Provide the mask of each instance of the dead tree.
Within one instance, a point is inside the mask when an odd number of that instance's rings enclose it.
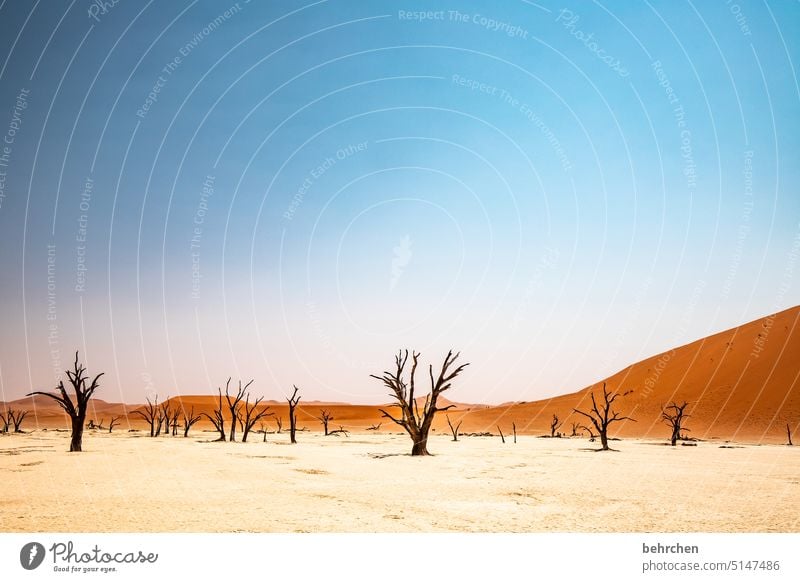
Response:
[[[326,410],[322,409],[318,418],[323,425],[324,429],[324,435],[327,436],[329,435],[329,422],[335,418]]]
[[[241,380],[238,381],[238,387],[236,395],[232,398],[229,393],[229,389],[231,378],[229,378],[226,384],[226,391],[225,395],[231,418],[231,421],[229,437],[229,442],[235,442],[236,423],[239,418],[239,410],[242,404],[242,400],[248,395],[247,388],[255,381],[252,379],[243,386]]]
[[[158,437],[161,433],[163,427],[164,436],[169,436],[170,423],[171,415],[171,408],[168,400],[162,403],[157,425],[156,432],[155,436]]]
[[[112,433],[114,427],[118,425],[121,418],[120,416],[112,416],[110,422],[108,432]]]
[[[504,435],[498,424],[498,426],[497,427],[500,434],[502,443],[505,444],[505,440]]]
[[[463,421],[459,421],[457,425],[454,427],[448,415],[446,415],[447,422],[453,437],[452,441],[457,442],[458,440],[458,432]]]
[[[516,427],[515,423],[512,422],[513,439],[513,443],[516,444],[517,442],[517,438]]]
[[[207,417],[211,422],[220,435],[217,441],[225,442],[226,438],[226,435],[224,423],[223,409],[221,389],[218,387],[218,406],[213,412],[213,416],[203,412],[202,415]]]
[[[13,433],[22,433],[21,427],[23,422],[25,418],[29,413],[29,411],[13,411],[12,409],[8,409],[8,418],[9,424],[13,425]]]
[[[178,426],[178,422],[180,415],[180,411],[177,407],[173,411],[170,423],[172,430],[172,436],[177,436]]]
[[[75,401],[69,396],[62,379],[57,386],[58,394],[36,391],[28,394],[28,396],[41,395],[51,398],[57,402],[70,417],[72,430],[71,435],[70,452],[80,452],[82,448],[82,439],[88,404],[93,394],[99,385],[99,379],[104,373],[97,374],[91,382],[86,374],[86,367],[80,364],[77,350],[73,370],[67,370],[66,374],[75,394]]]
[[[606,385],[604,382],[603,387],[603,401],[599,406],[596,401],[594,391],[591,394],[592,407],[588,413],[574,408],[575,412],[588,418],[597,430],[601,440],[602,450],[609,450],[608,443],[608,436],[607,432],[609,427],[613,422],[617,422],[625,420],[635,421],[635,419],[625,416],[620,416],[618,412],[612,410],[612,406],[615,400],[620,396],[619,392],[609,393],[606,389]]]
[[[273,416],[275,414],[269,411],[270,406],[266,406],[260,411],[257,410],[258,405],[262,402],[263,397],[259,397],[250,407],[249,400],[249,395],[245,398],[244,411],[244,415],[240,418],[242,431],[242,442],[246,442],[248,434],[250,433],[254,425],[262,419],[269,416]]]
[[[590,427],[584,425],[580,425],[578,428],[584,431],[588,432],[590,438],[590,442],[594,442],[594,441],[596,437],[592,431]]]
[[[550,435],[553,439],[556,435],[556,431],[562,426],[563,422],[561,422],[558,416],[554,412],[550,425]]]
[[[451,387],[451,383],[469,363],[461,364],[450,371],[460,354],[449,351],[441,367],[438,377],[434,377],[433,366],[429,364],[429,374],[431,391],[426,397],[421,411],[415,395],[415,374],[420,354],[412,351],[412,364],[407,384],[404,378],[404,372],[410,352],[401,350],[395,358],[395,372],[385,371],[382,376],[370,375],[390,389],[390,394],[397,402],[391,405],[400,409],[399,419],[381,408],[382,415],[405,429],[413,441],[411,456],[420,456],[429,455],[427,448],[428,437],[436,412],[448,410],[454,405],[437,408],[438,399],[442,393]]]
[[[366,428],[365,430],[370,431],[375,431],[379,430],[382,423],[378,423],[377,425],[371,425],[371,426]]]
[[[155,437],[155,425],[159,416],[159,411],[157,399],[157,395],[154,402],[150,402],[149,397],[145,399],[147,403],[143,410],[135,410],[131,413],[138,415],[148,423],[150,430],[150,437]]]
[[[349,437],[349,431],[345,429],[341,424],[338,429],[329,432],[330,435],[339,436],[339,434],[343,434],[347,437]]]
[[[793,446],[791,430],[789,423],[787,423],[786,426],[788,442],[787,445],[789,446]]]
[[[297,419],[296,416],[296,408],[301,398],[298,394],[299,388],[293,385],[294,391],[291,397],[287,398],[289,409],[290,435],[290,441],[292,444],[296,444]]]
[[[193,406],[192,406],[188,415],[186,413],[184,409],[183,414],[183,432],[184,438],[187,438],[190,430],[192,426],[200,420],[202,415],[194,415]]]
[[[2,424],[2,428],[0,428],[0,433],[7,433],[9,429],[10,423],[11,425],[10,420],[7,414],[8,413],[4,414],[0,412],[0,423]]]
[[[572,422],[571,425],[571,437],[575,437],[578,436],[578,432],[577,432],[579,428],[582,428],[580,424],[576,422]]]
[[[682,423],[690,416],[684,412],[688,404],[685,400],[681,406],[674,402],[664,408],[662,405],[661,416],[661,420],[671,428],[671,435],[670,440],[671,446],[676,446],[676,442],[681,438],[681,430],[689,430],[682,427]]]
[[[280,434],[282,430],[282,419],[280,416],[276,416],[275,419],[277,427],[276,434]]]

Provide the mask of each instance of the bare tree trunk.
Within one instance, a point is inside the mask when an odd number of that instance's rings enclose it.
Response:
[[[788,442],[788,446],[793,446],[792,439],[791,429],[789,423],[786,424]]]
[[[516,444],[517,442],[517,438],[516,427],[515,423],[512,422],[513,439],[513,443]]]
[[[498,426],[497,427],[500,434],[502,443],[505,444],[505,440],[504,435],[498,424]]]
[[[82,452],[82,438],[84,427],[84,423],[85,417],[77,416],[72,418],[71,424],[72,432],[69,452]]]
[[[600,437],[602,448],[602,450],[609,450],[607,435],[607,433],[604,429],[604,431],[600,432]]]
[[[412,450],[412,456],[426,456],[430,455],[427,449],[427,437],[425,437],[420,440],[413,443]]]
[[[289,407],[290,435],[290,441],[292,444],[296,444],[297,419],[296,418],[296,408],[301,398],[298,394],[299,389],[295,386],[293,386],[294,390],[293,395],[287,399]]]

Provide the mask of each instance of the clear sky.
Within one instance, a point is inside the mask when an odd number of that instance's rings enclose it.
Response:
[[[367,376],[388,368],[398,347],[414,348],[437,364],[451,347],[473,364],[449,397],[470,403],[527,400],[579,389],[647,356],[798,303],[800,89],[797,78],[800,6],[797,2],[497,2],[201,1],[95,3],[5,1],[0,6],[0,337],[0,396],[8,401],[34,389],[49,389],[79,348],[93,371],[107,372],[99,398],[141,403],[148,394],[210,393],[229,376],[255,379],[254,392],[278,399],[298,383],[306,399],[385,402],[384,387]]]

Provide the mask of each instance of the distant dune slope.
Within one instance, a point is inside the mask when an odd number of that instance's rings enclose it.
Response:
[[[439,405],[454,404],[454,408],[437,416],[434,431],[447,432],[446,414],[455,422],[462,421],[461,432],[497,432],[498,425],[504,433],[511,433],[513,423],[520,434],[549,434],[549,423],[555,412],[564,422],[559,431],[569,436],[572,422],[584,423],[585,419],[574,413],[573,408],[587,408],[591,391],[600,391],[604,381],[608,389],[630,392],[617,400],[619,412],[637,421],[614,424],[613,435],[658,438],[666,438],[670,431],[660,420],[661,405],[674,401],[688,401],[690,417],[686,423],[690,436],[703,439],[740,440],[754,442],[784,442],[787,421],[800,434],[800,307],[794,307],[651,357],[627,367],[608,378],[577,392],[545,400],[493,406],[444,402]],[[321,430],[321,424],[316,418],[323,407],[332,414],[331,428],[343,427],[356,431],[380,424],[380,431],[403,430],[381,415],[380,406],[300,401],[298,425],[311,430]],[[66,426],[65,416],[51,399],[35,396],[0,405],[33,411],[25,426]],[[142,407],[94,400],[90,418],[107,421],[112,416],[122,416],[126,419],[118,430],[141,429],[145,425],[132,411]],[[210,414],[216,404],[217,396],[194,395],[171,398],[169,406]],[[285,402],[272,400],[263,402],[287,426],[288,409]],[[267,430],[276,430],[275,416],[266,419]],[[204,419],[195,429],[208,430],[211,424]],[[458,391],[456,386],[448,396],[457,397]]]

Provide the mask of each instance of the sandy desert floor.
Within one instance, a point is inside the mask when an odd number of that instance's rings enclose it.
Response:
[[[737,448],[720,448],[720,441],[700,442],[697,447],[668,447],[656,442],[629,440],[613,442],[617,452],[593,452],[587,440],[520,437],[519,442],[502,444],[497,437],[463,437],[457,443],[442,435],[432,437],[428,447],[435,456],[410,458],[407,436],[353,434],[348,438],[301,432],[298,445],[289,445],[287,434],[269,435],[267,444],[254,434],[250,443],[210,443],[211,433],[153,439],[135,434],[86,433],[83,453],[68,454],[68,433],[48,431],[0,437],[0,531],[217,532],[424,532],[443,531],[520,532],[565,531],[641,532],[698,531],[800,532],[800,447],[731,445]]]

